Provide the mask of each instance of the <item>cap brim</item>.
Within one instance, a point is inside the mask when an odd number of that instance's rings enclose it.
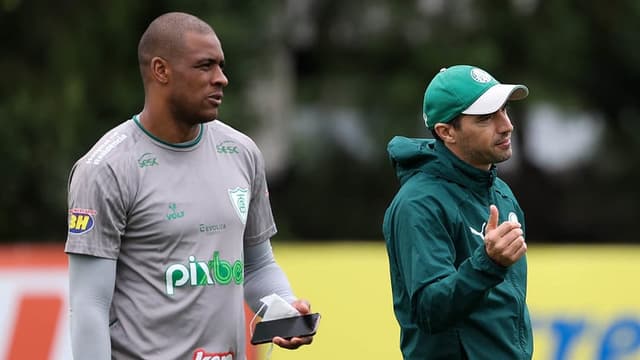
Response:
[[[468,108],[462,112],[462,114],[473,115],[483,115],[492,113],[498,110],[509,100],[518,100],[526,98],[529,92],[527,87],[523,85],[503,84],[497,84],[490,88],[483,94],[472,104]]]

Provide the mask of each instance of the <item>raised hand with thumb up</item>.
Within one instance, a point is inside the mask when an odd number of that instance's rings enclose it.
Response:
[[[527,246],[523,234],[520,223],[511,221],[506,221],[498,226],[499,213],[496,205],[491,205],[489,218],[485,230],[484,238],[485,248],[488,255],[493,261],[505,267],[508,267],[520,259],[527,252]]]

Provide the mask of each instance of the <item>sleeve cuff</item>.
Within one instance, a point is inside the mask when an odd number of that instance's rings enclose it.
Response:
[[[508,267],[501,266],[493,261],[488,255],[485,250],[484,246],[479,246],[475,251],[471,257],[471,263],[474,269],[483,272],[491,274],[499,277],[503,279],[508,271]]]

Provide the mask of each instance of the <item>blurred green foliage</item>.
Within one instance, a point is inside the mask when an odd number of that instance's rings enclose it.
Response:
[[[471,1],[467,0],[359,1],[316,0],[244,1],[90,1],[0,0],[0,68],[3,72],[0,100],[2,171],[0,241],[64,241],[66,230],[66,185],[69,168],[105,131],[140,111],[144,100],[136,56],[138,39],[152,19],[169,10],[190,12],[211,23],[223,43],[230,81],[220,119],[253,136],[271,125],[270,117],[284,117],[277,129],[287,143],[284,167],[270,178],[272,204],[283,238],[379,239],[382,215],[397,186],[385,152],[386,142],[394,135],[428,137],[421,120],[421,100],[425,86],[440,67],[463,63],[480,65],[502,81],[527,83],[532,93],[527,101],[512,108],[513,119],[524,118],[531,104],[550,103],[561,108],[578,109],[601,116],[606,122],[606,135],[597,156],[588,164],[561,174],[551,174],[522,157],[519,170],[507,176],[526,211],[530,241],[637,241],[633,227],[640,209],[640,131],[639,110],[640,52],[636,42],[640,33],[640,3],[634,0],[610,2],[567,0],[546,1],[526,0]],[[256,91],[256,79],[274,78],[291,89],[282,113],[255,105],[268,93]],[[331,128],[343,124],[336,114],[351,114],[366,141],[353,141],[356,153],[331,135]],[[313,113],[310,124],[324,123],[329,129],[320,134],[295,130],[303,117]]]

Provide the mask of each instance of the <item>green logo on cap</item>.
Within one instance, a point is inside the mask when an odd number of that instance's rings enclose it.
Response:
[[[425,92],[423,104],[423,116],[426,125],[430,130],[438,123],[448,123],[459,115],[470,106],[484,93],[490,88],[499,83],[489,74],[485,71],[476,67],[465,65],[458,65],[443,69],[436,75],[428,86]]]
[[[491,81],[493,79],[492,76],[485,71],[481,69],[477,68],[473,68],[470,73],[472,78],[476,81],[480,83],[487,83]]]

